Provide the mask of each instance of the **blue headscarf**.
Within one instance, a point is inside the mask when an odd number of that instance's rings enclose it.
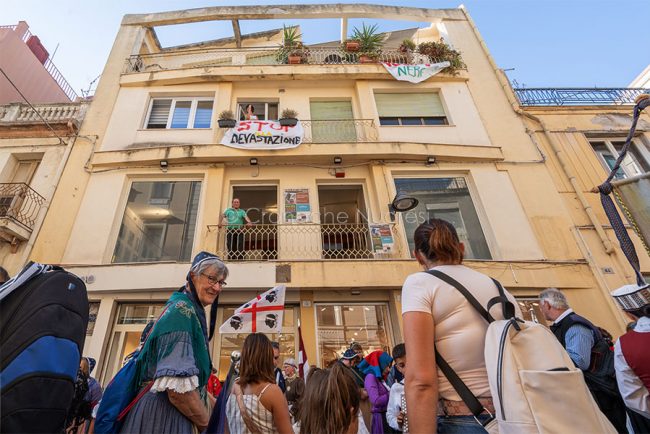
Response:
[[[210,328],[208,329],[206,321],[205,310],[200,302],[197,291],[191,278],[191,271],[187,272],[186,280],[190,290],[188,294],[189,298],[192,300],[202,328],[204,336],[209,348],[209,340],[212,339],[214,332],[219,297],[217,296],[211,306],[210,315]],[[209,259],[216,259],[221,260],[219,256],[213,254],[205,251],[200,251],[194,258],[192,262],[191,269],[194,269],[202,262]],[[185,291],[185,286],[178,291],[182,292]]]
[[[383,378],[383,373],[386,368],[389,367],[393,360],[391,356],[387,353],[380,350],[376,350],[371,353],[362,360],[357,367],[358,369],[366,375],[371,374],[380,379]]]

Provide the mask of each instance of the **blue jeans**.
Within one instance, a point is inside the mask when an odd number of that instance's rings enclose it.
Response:
[[[454,434],[458,433],[467,434],[485,434],[486,430],[475,420],[473,416],[439,416],[437,419],[437,433]],[[489,415],[479,415],[478,419],[482,423],[486,423],[490,417]]]

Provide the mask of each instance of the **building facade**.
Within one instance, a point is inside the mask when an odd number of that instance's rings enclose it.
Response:
[[[282,335],[278,336],[285,357],[296,355],[299,322],[309,359],[323,367],[356,340],[367,350],[390,347],[402,341],[400,290],[406,276],[420,269],[411,254],[413,229],[426,218],[443,218],[453,223],[467,248],[466,264],[498,279],[517,296],[527,317],[541,321],[534,299],[544,287],[563,288],[574,308],[617,335],[623,331],[624,321],[606,292],[632,279],[611,239],[604,254],[576,201],[564,173],[559,172],[538,127],[530,125],[502,73],[495,65],[465,9],[423,9],[360,5],[289,5],[281,7],[221,7],[125,16],[80,133],[98,140],[76,142],[31,256],[37,261],[62,264],[87,281],[92,317],[84,352],[99,360],[98,379],[107,382],[137,343],[145,323],[156,316],[171,292],[183,284],[192,256],[203,249],[220,254],[228,264],[230,276],[220,299],[219,320],[226,320],[235,308],[277,283],[288,287]],[[290,64],[278,53],[283,31],[240,35],[239,20],[292,19],[331,19],[340,21],[342,40],[349,34],[348,18],[404,20],[406,30],[386,34],[380,61],[418,65],[422,59],[399,50],[401,39],[408,38],[419,43],[443,40],[461,53],[465,65],[454,73],[442,72],[418,84],[395,80],[381,63],[361,63],[360,56],[341,51],[341,41],[311,45],[298,64]],[[220,144],[228,131],[217,127],[217,114],[228,109],[241,119],[251,103],[258,121],[252,126],[280,117],[285,108],[296,110],[304,133],[301,145],[288,149],[240,149]],[[154,29],[160,26],[215,20],[233,21],[233,38],[175,47],[161,47]],[[245,230],[241,249],[228,242],[228,227],[219,227],[220,214],[238,197],[255,225]],[[244,335],[221,335],[212,341],[213,360],[222,376],[227,372],[230,352],[241,345]],[[409,213],[391,214],[388,206],[399,191],[417,197],[420,205]],[[605,275],[597,268],[617,263],[614,274]]]

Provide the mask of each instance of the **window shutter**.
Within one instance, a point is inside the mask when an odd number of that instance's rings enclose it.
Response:
[[[375,93],[375,99],[379,117],[442,117],[446,116],[440,97],[438,93]]]
[[[353,119],[351,101],[310,101],[310,115],[312,120],[349,120]]]
[[[151,110],[148,121],[147,128],[166,128],[169,112],[171,107],[172,101],[171,99],[154,99],[152,105]]]

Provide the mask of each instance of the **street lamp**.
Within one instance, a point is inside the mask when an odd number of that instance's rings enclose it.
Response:
[[[388,205],[391,219],[391,221],[395,221],[395,214],[398,212],[405,212],[413,209],[418,206],[419,201],[414,197],[412,197],[403,192],[399,191],[391,203]]]

